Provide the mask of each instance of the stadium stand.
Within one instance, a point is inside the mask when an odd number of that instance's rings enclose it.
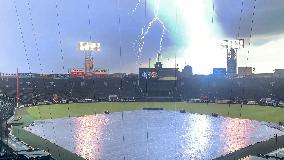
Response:
[[[207,97],[213,101],[220,99],[236,101],[239,100],[258,100],[265,97],[269,97],[278,100],[284,100],[284,93],[280,91],[284,90],[284,83],[283,78],[271,77],[247,77],[237,78],[216,77],[211,75],[207,76],[196,75],[187,77],[181,77],[176,80],[141,80],[136,76],[110,77],[99,77],[91,79],[77,78],[68,77],[64,76],[52,77],[24,77],[20,78],[20,100],[24,103],[28,103],[32,104],[36,102],[46,101],[44,100],[52,101],[53,95],[57,95],[62,98],[68,100],[92,99],[97,100],[107,100],[109,95],[118,95],[119,99],[135,99],[139,100],[147,98],[152,99],[159,97],[156,101],[161,101],[163,96],[166,99],[170,98],[187,100],[193,98]],[[6,78],[0,78],[0,87],[1,93],[5,93],[9,97],[15,97],[16,93],[16,78],[12,77]]]

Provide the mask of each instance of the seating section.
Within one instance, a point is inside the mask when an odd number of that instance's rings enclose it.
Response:
[[[139,80],[138,77],[133,77],[124,76],[123,78],[115,77],[107,77],[90,79],[63,77],[65,78],[54,78],[50,77],[42,78],[35,77],[29,78],[20,78],[19,88],[20,100],[23,102],[28,102],[50,100],[55,94],[65,99],[108,99],[108,95],[116,95],[120,98],[125,99],[129,99],[151,97],[166,97],[164,98],[174,97],[182,99],[198,98],[206,96],[210,99],[251,99],[258,100],[264,97],[271,97],[275,99],[284,100],[284,78],[255,78],[251,77],[243,78],[235,78],[231,79],[222,77],[204,76],[195,76],[184,78],[179,78],[177,81],[173,80]],[[0,93],[3,93],[9,97],[16,97],[16,78],[0,78]]]

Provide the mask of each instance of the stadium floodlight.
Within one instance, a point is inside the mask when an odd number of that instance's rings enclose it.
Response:
[[[223,43],[222,41],[221,46],[225,47],[226,48],[235,48],[239,49],[240,48],[244,48],[244,39],[238,39],[234,40],[223,40]]]
[[[100,50],[100,43],[94,42],[79,42],[79,49],[82,51],[95,51],[99,52]]]

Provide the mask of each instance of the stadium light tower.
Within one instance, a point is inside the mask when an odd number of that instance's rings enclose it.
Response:
[[[230,76],[235,76],[237,73],[237,55],[238,49],[243,48],[244,48],[244,39],[238,39],[234,40],[224,40],[221,45],[222,46],[225,48],[226,48],[227,56],[227,75]]]
[[[92,73],[94,68],[94,61],[92,52],[99,52],[100,50],[100,43],[94,42],[79,42],[79,48],[80,50],[85,52],[85,60],[84,64],[85,70],[85,76],[89,74],[87,73]]]

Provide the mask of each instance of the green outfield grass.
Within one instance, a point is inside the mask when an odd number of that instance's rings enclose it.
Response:
[[[263,121],[278,123],[279,122],[284,122],[284,108],[253,105],[243,105],[242,108],[240,104],[231,104],[230,106],[227,104],[219,104],[209,103],[208,105],[205,103],[166,102],[115,102],[113,103],[103,102],[101,103],[92,103],[70,104],[65,104],[47,105],[36,107],[25,108],[17,110],[16,116],[22,116],[22,122],[30,122],[34,120],[41,119],[46,119],[68,117],[74,117],[102,113],[107,110],[111,112],[119,112],[124,111],[139,110],[145,107],[152,108],[158,107],[163,108],[167,110],[178,110],[184,109],[188,112],[192,112],[196,113],[205,114],[218,113],[219,115],[236,118],[242,118]]]
[[[34,147],[43,149],[50,152],[56,159],[81,159],[80,157],[35,135],[28,132],[22,128],[35,120],[44,119],[51,119],[67,117],[76,117],[80,116],[98,114],[102,113],[107,110],[111,112],[119,112],[124,111],[139,110],[146,107],[149,108],[163,108],[166,110],[172,110],[179,111],[184,108],[188,112],[204,114],[209,114],[216,113],[220,115],[228,117],[249,119],[261,121],[273,122],[275,123],[284,122],[284,108],[271,107],[254,105],[244,105],[241,108],[241,104],[233,104],[229,106],[228,104],[200,103],[171,102],[112,102],[114,103],[107,102],[103,102],[99,103],[61,104],[49,105],[45,105],[36,107],[22,108],[17,110],[15,117],[21,117],[21,119],[14,122],[21,124],[18,126],[13,126],[13,134]]]

